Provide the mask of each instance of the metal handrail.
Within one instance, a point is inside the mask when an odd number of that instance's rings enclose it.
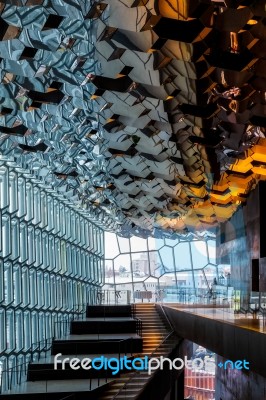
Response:
[[[91,392],[92,388],[92,381],[96,382],[96,380],[98,384],[96,388],[100,387],[101,386],[100,381],[103,380],[104,380],[106,384],[108,381],[108,377],[106,372],[104,377],[95,377],[85,378],[89,380],[89,389]],[[8,390],[10,390],[12,386],[12,375],[9,382],[8,380]],[[49,371],[54,371],[54,369],[40,369],[42,370],[38,370],[38,372]],[[51,379],[47,379],[43,380],[42,378],[42,381],[46,382],[46,394],[47,392],[47,384],[50,380]],[[71,396],[75,395],[73,394],[70,395],[60,400],[62,400],[72,398]],[[20,370],[14,371],[15,372],[21,372]],[[8,371],[4,371],[2,372],[6,372]],[[1,390],[0,393],[2,394]]]
[[[20,374],[19,379],[19,383],[21,383],[21,377],[22,371],[25,366],[25,375],[26,373],[26,367],[29,363],[33,361],[33,357],[38,354],[38,361],[40,358],[41,353],[45,353],[45,358],[47,353],[47,352],[51,350],[52,346],[52,343],[55,338],[55,329],[53,330],[54,336],[52,337],[40,340],[31,344],[29,351],[25,352],[25,353],[25,355],[29,355],[30,356],[30,360],[23,362],[25,363],[17,364],[16,366],[10,367],[7,369],[1,370],[1,372],[0,376],[4,375],[2,374],[11,372],[11,376],[10,379],[8,374],[8,378],[7,385],[10,390],[12,386],[13,375],[13,372],[19,372]],[[72,323],[70,322],[76,319],[74,318],[70,319],[72,320],[63,320],[54,322],[54,325],[59,324]],[[2,380],[1,378],[0,387],[0,395],[2,392]],[[78,312],[75,314],[82,314],[82,312]],[[45,345],[41,346],[42,343],[45,343]],[[24,353],[21,353],[19,354],[24,354]]]
[[[165,312],[164,308],[163,308],[162,304],[156,304],[156,308],[159,307],[160,307],[160,310],[163,314],[164,319],[166,320],[168,324],[172,331],[175,331],[175,329],[168,317],[166,313]]]
[[[107,340],[103,340],[99,339],[97,340],[89,341],[89,344],[108,343],[112,342],[119,343],[118,355],[120,359],[121,352],[123,354],[128,354],[128,353],[132,355],[133,354],[132,349],[133,343],[132,341],[133,337],[129,337],[125,339],[111,340],[113,341]],[[128,342],[131,341],[131,347],[130,351],[126,351],[122,352],[121,349],[121,343],[125,343]],[[71,344],[74,346],[81,343],[80,341],[71,341]],[[77,349],[76,347],[76,354],[78,354]]]
[[[149,356],[149,358],[152,358],[153,355],[155,355],[160,347],[173,335],[175,334],[175,332],[174,328],[166,314],[161,304],[159,305],[164,315],[164,316],[168,323],[171,328],[171,331],[160,343],[153,351]],[[135,372],[131,377],[120,389],[113,399],[116,399],[118,396],[126,387],[139,373],[140,372]]]
[[[127,382],[125,382],[123,386],[122,386],[118,392],[113,398],[113,400],[117,398],[126,387],[127,385],[131,383],[134,378],[139,375],[139,371],[136,371],[130,378]],[[163,340],[153,351],[148,357],[151,358],[153,357],[159,348],[160,347],[175,333],[175,331],[171,331]],[[147,381],[145,384],[146,385]]]
[[[117,342],[115,343],[119,342],[119,343],[128,341],[132,339],[134,337],[129,337],[125,339],[121,339],[105,340],[100,339],[91,341],[89,339],[88,341],[90,344],[99,343],[99,342],[104,343]],[[77,340],[75,341],[71,341],[71,344],[81,343],[82,342]],[[64,340],[63,338],[61,339],[55,339],[58,340]]]
[[[165,343],[167,339],[175,333],[175,331],[171,331],[158,346],[153,351],[149,357],[154,356],[152,355],[156,355],[155,354],[159,348],[160,347]]]
[[[149,357],[150,358],[157,353],[158,349],[173,335],[175,334],[175,329],[164,310],[161,304],[156,304],[156,309],[158,305],[159,306],[161,311],[163,314],[163,315],[171,329],[171,333],[170,331],[168,334],[161,342],[153,351]],[[135,372],[128,381],[124,383],[124,384],[113,398],[114,399],[116,399],[118,396],[126,387],[139,373],[140,372]],[[147,383],[147,382],[143,385],[145,386]]]
[[[111,290],[101,289],[96,292],[96,304],[104,305],[105,304],[119,304],[119,299],[121,298],[121,294],[125,294],[126,296],[126,300],[127,304],[130,304],[130,299],[131,291],[126,289],[124,290]],[[111,298],[112,294],[114,296],[112,301],[111,302]]]
[[[10,368],[1,370],[1,375],[3,372],[7,372],[24,365],[29,364],[29,362],[26,362],[19,364],[15,366],[11,367]],[[88,343],[92,344],[101,342],[102,343],[110,343],[110,340],[99,340],[95,341],[91,341]],[[115,340],[111,341],[114,342],[119,343],[128,341],[132,339],[132,337],[128,337],[130,338]],[[82,343],[79,341],[71,341],[72,344]],[[49,340],[53,341],[53,338],[49,339],[45,339],[48,341]],[[131,352],[130,354],[132,354]],[[35,351],[34,352],[35,354]],[[119,352],[118,353],[119,355]]]
[[[33,359],[34,355],[38,354],[38,361],[40,358],[40,354],[43,352],[47,353],[51,348],[51,346],[46,347],[48,343],[52,343],[53,338],[48,338],[42,340],[38,342],[32,343],[30,350],[27,354],[31,355],[30,356],[30,360],[7,369],[1,370],[1,376],[2,378],[3,373],[10,373],[11,371],[11,376],[8,375],[8,379],[7,384],[8,390],[10,390],[12,386],[13,374],[14,372],[20,373],[19,380],[19,384],[21,383],[22,373],[23,368],[26,376],[26,367]],[[0,390],[0,395],[2,392],[2,379],[1,379]],[[41,343],[42,343],[45,342],[46,346],[41,348]],[[37,345],[36,347],[34,346]]]

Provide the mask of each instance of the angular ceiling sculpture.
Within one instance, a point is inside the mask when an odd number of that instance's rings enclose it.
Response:
[[[86,211],[99,223],[126,236],[169,233],[186,234],[193,232],[203,235],[214,230],[217,224],[228,219],[260,180],[266,177],[265,109],[266,105],[266,14],[264,1],[128,0],[83,1],[79,0],[17,0],[6,3],[0,1],[1,24],[0,37],[1,76],[0,97],[0,152],[7,159],[12,159]]]

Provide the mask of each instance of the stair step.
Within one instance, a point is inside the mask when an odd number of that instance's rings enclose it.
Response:
[[[152,326],[147,325],[143,325],[142,330],[154,330],[160,332],[158,331],[162,332],[160,331],[169,332],[164,328],[166,327],[158,327],[155,325],[150,325]]]
[[[161,321],[157,321],[152,319],[147,320],[145,317],[141,316],[138,318],[140,319],[144,322],[142,323],[152,323],[165,326]]]
[[[140,319],[142,322],[142,330],[143,348],[142,353],[135,353],[133,357],[142,359],[147,355],[159,356],[164,355],[168,355],[176,345],[178,341],[171,339],[167,340],[164,344],[159,347],[159,350],[156,349],[170,332],[166,325],[162,320],[153,303],[144,303],[146,304],[138,303],[135,308],[135,317]],[[146,371],[140,371],[136,376],[132,375],[126,386],[126,396],[127,400],[135,400],[138,396],[139,390],[147,383],[150,378]],[[99,400],[113,400],[115,391],[115,400],[125,400],[125,392],[118,393],[124,385],[112,385],[113,391],[109,389],[101,396]],[[125,379],[123,383],[127,383]]]
[[[160,342],[164,339],[166,335],[155,335],[157,336],[152,335],[148,335],[144,336],[144,335],[142,336],[144,343],[148,341],[154,340],[158,341],[159,340]]]
[[[146,330],[142,332],[142,337],[147,340],[147,339],[154,338],[165,338],[168,334],[170,332],[158,331],[158,332],[155,330]]]

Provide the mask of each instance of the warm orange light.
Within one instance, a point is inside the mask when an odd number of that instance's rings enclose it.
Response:
[[[254,25],[258,23],[258,21],[254,19],[250,19],[247,23],[249,25]]]

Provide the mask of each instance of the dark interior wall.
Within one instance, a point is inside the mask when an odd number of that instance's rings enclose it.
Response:
[[[260,249],[259,272],[259,285],[260,291],[265,292],[266,292],[266,182],[261,182],[260,187]]]
[[[218,400],[240,400],[265,399],[266,387],[266,379],[263,377],[251,371],[244,372],[239,370],[233,369],[217,369],[215,385],[215,398]],[[222,357],[217,355],[217,365],[220,361],[223,363],[227,360]]]
[[[259,263],[259,288],[261,292],[266,292],[266,258],[264,257],[265,258],[260,258]]]
[[[265,181],[260,183],[259,190],[260,210],[260,257],[265,259],[266,255],[266,183]]]
[[[218,358],[216,364],[217,365],[222,361],[223,363],[228,360],[247,360],[250,364],[250,370],[245,372],[235,369],[233,370],[216,367],[216,373],[215,400],[266,400],[266,358],[264,357],[266,346],[266,336],[256,330],[248,329],[229,323],[203,316],[195,314],[189,310],[177,309],[170,306],[163,307],[175,330],[180,337],[185,337],[190,340],[216,353]],[[222,353],[222,357],[217,355]]]
[[[233,324],[227,320],[227,315],[223,322],[220,309],[215,319],[216,310],[208,310],[206,316],[204,308],[199,311],[190,309],[180,309],[165,305],[164,309],[175,330],[179,336],[196,343],[220,355],[226,359],[235,361],[244,359],[250,362],[250,370],[266,379],[266,357],[264,356],[266,351],[266,335],[261,333],[258,328],[259,326],[259,319],[251,319],[251,326],[255,330],[242,327],[243,320],[239,318],[238,323]],[[210,317],[214,312],[214,318]]]
[[[260,239],[261,228],[264,223],[266,231],[266,220],[261,212],[262,205],[266,206],[265,186],[266,182],[261,182],[250,195],[245,206],[241,207],[233,216],[230,220],[221,225],[217,240],[217,257],[218,263],[231,265],[231,283],[235,289],[248,290],[252,290],[251,281],[252,259],[259,259],[260,270],[266,261],[260,258],[260,250],[261,246]],[[262,285],[262,281],[259,283]]]

